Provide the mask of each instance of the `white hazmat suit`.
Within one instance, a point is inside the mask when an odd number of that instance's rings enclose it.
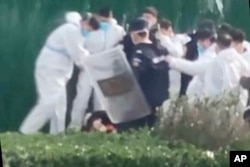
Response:
[[[204,96],[203,90],[204,82],[204,74],[207,68],[215,57],[216,57],[215,50],[215,44],[212,45],[202,53],[200,54],[198,59],[195,61],[189,61],[184,59],[176,58],[171,58],[169,62],[169,64],[170,68],[171,68],[189,75],[193,76],[193,78],[190,83],[187,90],[187,95],[188,97],[192,97],[197,96],[195,97],[200,97]]]
[[[250,50],[250,43],[249,42],[245,40],[244,42],[243,40],[243,47],[248,50]]]
[[[47,121],[50,121],[50,134],[57,134],[65,131],[66,109],[66,85],[72,74],[73,70],[74,63],[81,67],[83,66],[83,60],[84,56],[88,55],[88,51],[83,48],[83,39],[81,33],[81,24],[80,26],[81,15],[76,12],[70,12],[66,14],[66,23],[60,26],[51,33],[47,39],[46,43],[43,47],[36,61],[35,68],[35,79],[37,88],[38,98],[37,103],[25,120],[21,126],[20,131],[25,134],[32,134],[37,132],[44,126]]]
[[[250,67],[247,62],[243,59],[242,55],[238,54],[238,52],[233,48],[229,48],[224,50],[218,53],[218,54],[206,71],[205,75],[205,79],[204,92],[206,97],[211,97],[222,94],[229,91],[236,89],[240,85],[240,81],[241,77],[245,76],[249,76],[250,72]],[[242,106],[246,107],[246,104],[248,96],[246,91],[241,90],[240,93],[240,99]]]
[[[112,48],[115,46],[122,40],[125,33],[124,29],[120,26],[116,24],[112,23],[109,23],[106,28],[107,29],[102,29],[95,31],[90,32],[89,36],[86,39],[84,45],[87,50],[93,55],[93,54],[97,54]],[[88,106],[89,99],[90,99],[93,88],[91,78],[90,78],[88,73],[83,69],[83,70],[81,70],[78,78],[77,89],[77,94],[75,99],[73,103],[73,106],[71,114],[71,119],[70,128],[77,128],[77,129],[81,128],[84,115]],[[94,109],[95,111],[100,110],[104,110],[104,108],[101,102],[98,98],[98,96],[95,90],[94,91],[94,100],[93,98],[94,105]]]

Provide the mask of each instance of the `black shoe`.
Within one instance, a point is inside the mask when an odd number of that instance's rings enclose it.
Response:
[[[250,106],[248,106],[245,110],[243,115],[243,119],[247,122],[250,123]]]

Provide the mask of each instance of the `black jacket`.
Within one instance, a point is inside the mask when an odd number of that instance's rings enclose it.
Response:
[[[197,41],[195,33],[192,33],[188,34],[191,39],[192,40],[188,43],[186,45],[187,50],[185,58],[188,60],[195,60],[199,57],[198,56]]]
[[[153,110],[157,107],[162,105],[163,102],[167,99],[169,95],[168,91],[169,85],[169,75],[168,70],[169,72],[168,64],[164,61],[158,62],[154,62],[158,59],[168,54],[167,50],[165,48],[161,47],[160,48],[153,44],[149,44],[143,43],[134,46],[135,51],[133,52],[131,62],[132,67],[138,82],[143,93],[148,103],[152,110]]]
[[[129,34],[127,34],[123,39],[122,43],[124,47],[124,51],[126,55],[128,60],[131,61],[132,53],[133,55],[135,45],[133,43],[131,38]],[[153,26],[150,31],[149,37],[150,39],[156,47],[159,47],[160,43],[160,41],[156,39],[155,34],[157,31],[157,30],[156,26]]]
[[[191,40],[190,42],[186,44],[187,51],[185,57],[185,59],[193,61],[197,59],[198,57],[197,41],[195,33],[189,33],[188,35],[190,36]],[[180,96],[186,95],[186,92],[189,84],[192,79],[192,76],[182,73],[181,76],[181,81]]]

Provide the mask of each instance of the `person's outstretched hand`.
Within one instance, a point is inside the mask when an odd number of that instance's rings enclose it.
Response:
[[[166,62],[169,63],[171,62],[172,58],[171,56],[166,56],[165,59]]]

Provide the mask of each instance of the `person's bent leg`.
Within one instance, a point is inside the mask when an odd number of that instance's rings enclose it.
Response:
[[[50,118],[54,108],[53,107],[53,102],[50,97],[51,89],[51,83],[52,83],[49,75],[50,71],[48,71],[44,68],[36,67],[35,74],[35,75],[36,86],[38,94],[38,99],[37,103],[26,118],[25,119],[20,128],[20,132],[24,134],[32,134],[38,132],[46,123]]]
[[[37,104],[31,111],[22,124],[20,128],[20,132],[24,134],[32,134],[36,133],[49,121],[50,117],[49,113],[52,113],[51,106],[52,108],[52,105],[48,103],[42,101],[42,100],[37,103]],[[46,111],[47,113],[44,112]]]
[[[94,91],[93,96],[93,102],[94,110],[96,111],[101,110],[105,110],[103,105],[100,100],[100,98],[99,98],[97,93],[95,89],[93,87],[93,93]]]

